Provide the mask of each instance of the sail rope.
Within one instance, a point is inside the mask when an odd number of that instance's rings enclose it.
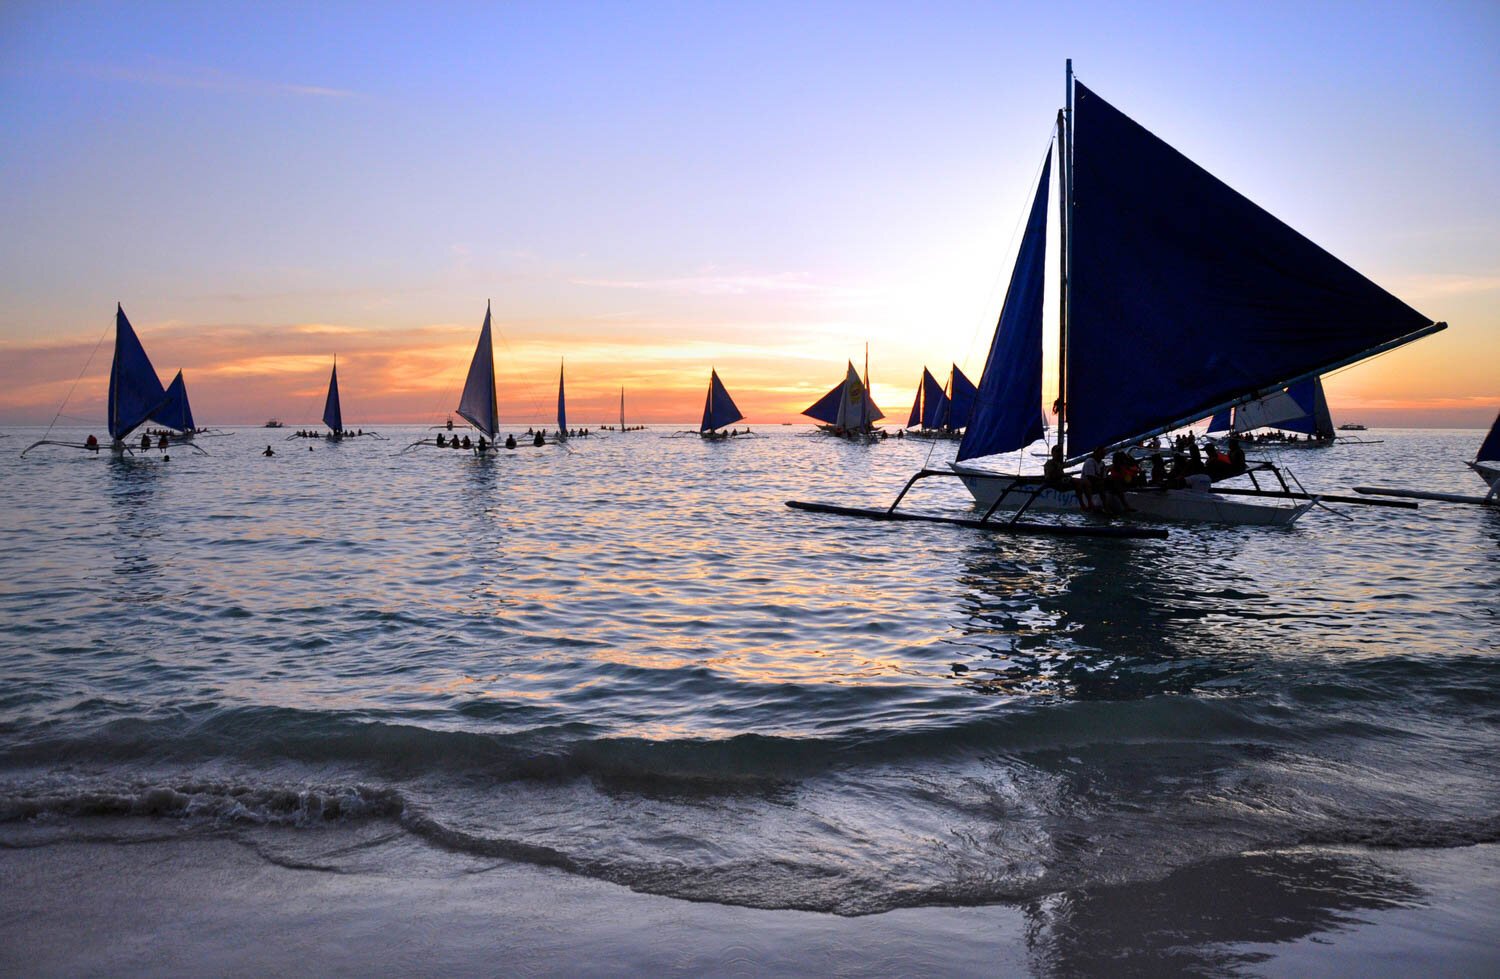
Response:
[[[91,352],[83,368],[69,389],[52,420],[49,424],[43,436],[44,441],[50,437],[50,432],[61,417],[64,409],[71,398],[78,384],[87,372],[97,352],[109,330],[109,326],[106,326],[95,346]]]

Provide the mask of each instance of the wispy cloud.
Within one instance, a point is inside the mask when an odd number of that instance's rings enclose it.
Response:
[[[326,98],[349,98],[358,94],[350,90],[314,85],[272,81],[230,74],[213,68],[181,65],[161,65],[129,66],[98,64],[74,64],[67,67],[75,75],[102,80],[165,87],[261,96],[280,96]]]
[[[1500,274],[1426,274],[1401,277],[1395,285],[1395,292],[1399,295],[1408,295],[1414,297],[1451,297],[1500,291]]]
[[[811,282],[805,276],[789,273],[765,274],[727,274],[714,271],[679,277],[648,279],[573,279],[573,284],[603,288],[702,296],[738,296],[764,294],[846,294],[849,290]]]

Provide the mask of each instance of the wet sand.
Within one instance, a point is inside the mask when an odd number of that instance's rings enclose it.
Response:
[[[620,887],[555,871],[434,851],[394,832],[357,839],[331,835],[323,859],[282,852],[275,832],[209,837],[127,837],[112,833],[93,842],[11,842],[0,854],[0,973],[11,975],[364,974],[772,975],[1238,973],[1285,975],[1480,975],[1500,968],[1500,845],[1420,851],[1348,850],[1258,854],[1201,864],[1150,884],[1092,888],[1017,905],[906,909],[862,917],[730,907],[635,893]],[[381,851],[373,871],[360,865],[363,850]]]

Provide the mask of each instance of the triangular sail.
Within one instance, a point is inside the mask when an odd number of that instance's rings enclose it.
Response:
[[[1232,431],[1231,410],[1227,408],[1212,416],[1205,431],[1209,434],[1228,432]]]
[[[920,422],[923,428],[937,428],[942,426],[943,420],[949,412],[949,399],[940,382],[924,367],[922,382],[923,396],[923,408]]]
[[[498,412],[492,349],[491,314],[487,304],[486,315],[474,356],[471,363],[457,412],[462,417],[478,430],[493,439],[498,429]]]
[[[715,371],[711,369],[711,375],[700,432],[708,432],[739,421],[744,417],[735,404]]]
[[[1319,437],[1331,437],[1333,433],[1332,423],[1320,380],[1315,376],[1298,382],[1283,390],[1240,406],[1236,410],[1233,431],[1240,433],[1262,428],[1274,428]]]
[[[153,367],[125,314],[121,305],[117,303],[116,338],[108,395],[108,430],[113,439],[122,440],[149,419],[165,398],[165,392]]]
[[[912,408],[906,423],[906,428],[912,428],[920,425],[923,413],[923,399],[929,372],[924,365],[922,377],[919,382]]]
[[[1049,200],[1051,151],[1048,151],[989,354],[974,400],[974,407],[956,457],[961,460],[1018,450],[1040,439],[1044,431],[1041,410],[1042,332],[1047,213]]]
[[[1073,147],[1066,382],[1070,457],[1189,422],[1223,406],[1442,329],[1201,168],[1077,82]]]
[[[860,430],[885,416],[873,401],[854,367],[849,361],[845,379],[802,413],[819,421],[849,430]]]
[[[1477,462],[1500,461],[1500,414],[1497,414],[1496,419],[1480,448],[1475,460]]]
[[[940,421],[942,427],[952,430],[964,428],[968,425],[978,394],[977,388],[963,373],[955,363],[951,368],[949,392],[949,403],[944,414]]]
[[[332,370],[322,418],[325,425],[334,432],[341,432],[343,428],[340,398],[338,384],[336,362]]]
[[[181,432],[190,432],[196,430],[182,372],[179,370],[171,383],[166,389],[162,403],[151,415],[151,419],[164,427]]]
[[[564,368],[560,366],[557,411],[558,436],[566,439],[568,429],[567,425],[565,399]]]

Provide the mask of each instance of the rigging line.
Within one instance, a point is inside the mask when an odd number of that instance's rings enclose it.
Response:
[[[531,399],[534,417],[545,420],[547,416],[541,402],[536,397],[535,392],[529,382],[523,380],[522,383],[526,390],[527,397]],[[502,330],[496,328],[494,332],[499,335],[511,363],[516,363],[516,358],[507,338]]]
[[[109,326],[106,326],[80,373],[73,383],[58,409],[52,421],[47,428],[43,438],[48,438],[52,429],[55,425],[75,390],[77,385],[85,374],[109,330]]]

